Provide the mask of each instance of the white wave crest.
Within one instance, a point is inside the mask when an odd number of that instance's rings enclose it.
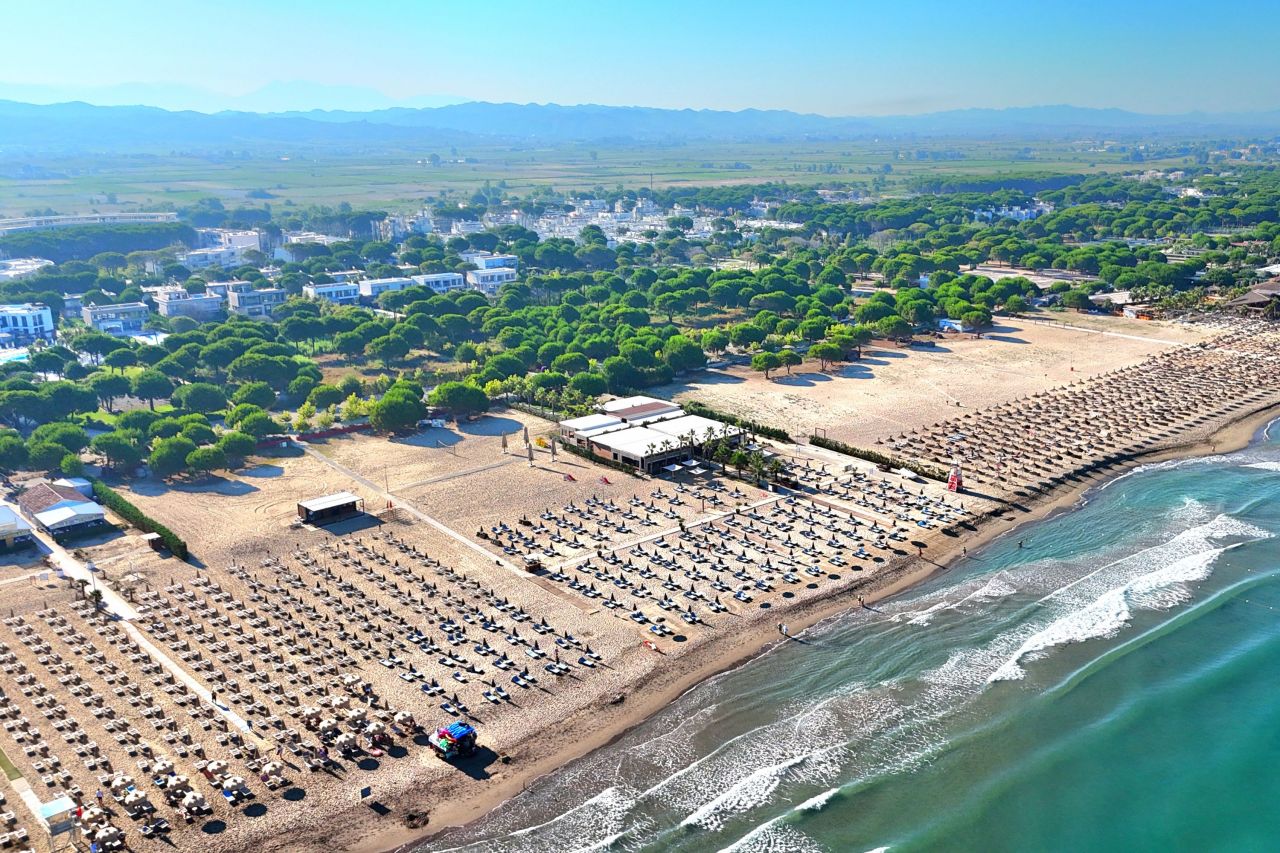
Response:
[[[1244,467],[1275,472],[1280,472],[1280,461],[1262,461],[1247,464]]]
[[[837,787],[833,787],[818,794],[795,807],[795,811],[820,811],[832,797],[836,795],[840,789]]]
[[[778,764],[760,768],[737,782],[718,796],[689,815],[681,822],[681,826],[699,826],[714,831],[722,827],[727,814],[746,811],[766,802],[781,783],[784,777],[790,769],[806,760],[807,755],[800,755]]]
[[[1004,572],[990,577],[984,585],[954,601],[941,600],[922,610],[906,610],[889,616],[889,621],[929,627],[935,615],[942,611],[956,609],[965,604],[975,600],[982,601],[991,601],[1015,594],[1018,590],[1009,580]]]
[[[1015,594],[1019,590],[1001,574],[993,577],[982,587],[973,593],[970,597],[988,600],[1002,598]]]
[[[1134,609],[1164,610],[1186,601],[1191,594],[1186,585],[1208,578],[1218,557],[1231,546],[1214,546],[1213,542],[1232,537],[1251,539],[1269,538],[1272,533],[1223,513],[1207,522],[1182,532],[1165,544],[1139,553],[1149,556],[1177,556],[1172,561],[1140,574],[1060,617],[1025,640],[1018,650],[989,676],[988,683],[1024,678],[1025,672],[1019,663],[1027,656],[1042,653],[1054,647],[1114,636],[1131,621]],[[1046,601],[1074,585],[1077,581],[1040,600]],[[1096,570],[1081,580],[1097,575]]]
[[[1217,557],[1227,549],[1217,548],[1187,556],[1165,567],[1141,576],[1122,586],[1107,592],[1089,604],[1058,619],[1026,640],[1013,655],[988,678],[989,682],[1020,679],[1026,675],[1019,662],[1025,657],[1046,651],[1054,647],[1114,636],[1131,621],[1134,608],[1149,609],[1166,609],[1184,601],[1190,596],[1184,585],[1207,578]]]

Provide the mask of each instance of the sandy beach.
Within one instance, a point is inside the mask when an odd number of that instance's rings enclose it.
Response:
[[[474,821],[518,794],[532,780],[611,742],[703,680],[734,668],[780,641],[772,625],[758,625],[712,648],[685,658],[679,673],[658,672],[634,686],[632,692],[643,696],[612,709],[592,709],[568,721],[583,735],[570,747],[540,754],[535,750],[513,753],[513,764],[521,768],[479,796],[463,802],[451,801],[432,810],[430,833],[393,827],[373,832],[350,849],[359,853],[406,850],[448,829]],[[1280,416],[1280,404],[1246,413],[1214,430],[1138,456],[1037,499],[1023,512],[988,516],[980,521],[977,531],[921,558],[911,559],[878,580],[796,608],[786,616],[794,634],[860,605],[857,599],[870,606],[901,593],[939,573],[946,572],[962,559],[962,549],[976,551],[990,541],[1057,514],[1070,511],[1089,491],[1140,466],[1173,459],[1229,452],[1246,447],[1264,426]]]
[[[771,490],[718,471],[656,479],[629,475],[567,453],[550,455],[551,421],[500,410],[468,423],[402,438],[355,434],[284,449],[225,476],[168,482],[141,480],[119,486],[145,512],[188,537],[197,567],[155,554],[129,529],[80,544],[71,557],[97,563],[104,582],[131,595],[130,628],[153,644],[144,656],[89,611],[63,626],[50,603],[76,604],[72,590],[13,584],[9,598],[20,618],[6,640],[29,675],[49,666],[20,646],[62,648],[75,636],[106,635],[115,646],[85,683],[107,694],[118,677],[156,686],[161,739],[131,736],[88,716],[76,717],[112,772],[134,766],[137,748],[197,769],[196,758],[244,762],[257,802],[216,811],[174,831],[175,843],[231,851],[396,850],[482,817],[537,779],[610,742],[694,686],[778,644],[780,620],[795,634],[862,603],[870,607],[952,567],[992,538],[1071,507],[1091,488],[1143,463],[1242,447],[1280,404],[1269,335],[1237,330],[1211,340],[1194,327],[1180,340],[1118,332],[1122,338],[1053,327],[1039,344],[972,340],[966,364],[975,375],[984,362],[1048,343],[1076,348],[1091,377],[1005,369],[982,387],[982,407],[931,407],[930,383],[961,367],[939,354],[881,365],[875,382],[828,376],[832,428],[851,438],[871,434],[892,414],[901,423],[877,445],[936,468],[962,452],[971,486],[963,494],[810,444],[765,443],[800,488]],[[398,733],[391,756],[355,750],[324,772],[308,772],[318,740],[333,746],[335,731],[363,736],[366,714],[383,727],[405,713],[429,728],[463,715],[478,726],[484,762],[451,766],[430,753],[421,730]],[[364,515],[323,529],[295,523],[297,501],[345,489],[364,501]],[[287,750],[288,787],[258,785],[258,768],[275,749]],[[155,669],[162,659],[190,675],[191,691],[173,691]],[[535,689],[511,681],[507,653],[541,678]],[[360,726],[320,729],[325,715],[345,716],[356,702]],[[55,680],[48,691],[72,708],[80,697]],[[41,778],[36,754],[16,760],[26,778]],[[23,696],[15,711],[37,720],[46,711]],[[1013,448],[1016,465],[992,467],[999,447]],[[563,654],[567,672],[544,674],[542,667]],[[526,432],[536,448],[532,463],[519,451]],[[100,775],[76,771],[72,780],[92,787]],[[1134,348],[1122,357],[1107,352],[1115,341]],[[116,710],[141,732],[134,708]],[[757,379],[752,395],[780,390]],[[543,567],[527,572],[526,555],[538,556]],[[545,733],[571,727],[572,742]]]

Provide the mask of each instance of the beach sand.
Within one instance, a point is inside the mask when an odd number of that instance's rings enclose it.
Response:
[[[533,464],[501,450],[501,434],[546,435],[555,425],[520,413],[504,411],[449,431],[399,439],[360,435],[333,439],[224,477],[185,483],[134,482],[125,489],[142,509],[187,537],[205,569],[238,602],[252,593],[228,567],[258,565],[263,555],[320,549],[347,534],[292,528],[296,500],[341,490],[356,491],[381,522],[353,536],[392,533],[491,589],[595,644],[608,663],[565,689],[485,715],[480,741],[497,752],[496,760],[476,779],[419,749],[369,775],[338,779],[310,776],[305,804],[294,806],[272,800],[270,822],[232,818],[225,833],[204,840],[210,851],[394,850],[482,817],[538,778],[616,738],[701,681],[738,665],[779,641],[776,617],[784,617],[793,634],[864,602],[871,606],[953,566],[971,550],[1026,523],[1070,509],[1088,489],[1144,462],[1242,447],[1280,399],[1268,396],[1174,432],[1117,462],[1020,501],[966,497],[976,529],[953,535],[912,530],[924,547],[920,558],[911,547],[861,575],[843,572],[839,581],[801,586],[775,610],[736,607],[713,631],[687,628],[688,642],[666,644],[666,657],[641,648],[642,630],[544,577],[530,579],[475,529],[583,501],[589,494],[623,503],[670,483],[634,478],[564,453],[555,463],[541,450]],[[798,437],[824,422],[830,435],[866,445],[905,426],[924,429],[940,420],[1132,364],[1184,341],[1203,339],[1202,329],[1146,325],[1140,335],[1121,325],[1111,334],[1027,325],[1000,333],[1015,340],[954,340],[949,353],[868,354],[877,381],[827,376],[779,386],[754,376],[731,382],[713,375],[686,394],[770,424],[779,418]],[[155,587],[191,578],[191,566],[155,557],[132,535],[86,548],[86,555],[118,574],[126,567]],[[423,720],[439,722],[440,713],[379,666],[361,672],[397,707],[423,711]],[[855,461],[803,445],[778,445],[779,452],[814,464]],[[679,508],[681,523],[695,525],[710,514],[689,504]],[[556,726],[573,727],[572,744],[539,736]],[[965,399],[947,411],[940,382]],[[377,812],[357,796],[361,785],[372,785]],[[733,391],[734,405],[704,396],[707,391]],[[756,488],[738,503],[772,499]],[[809,396],[803,407],[786,396],[798,388]],[[630,543],[614,536],[607,549]]]
[[[780,641],[772,623],[757,624],[682,657],[678,667],[658,670],[631,686],[624,704],[585,709],[566,721],[579,735],[572,744],[556,743],[553,748],[535,744],[511,752],[511,767],[482,790],[461,799],[438,800],[430,814],[429,831],[384,825],[355,809],[338,824],[354,823],[359,829],[343,847],[357,853],[405,850],[450,828],[472,822],[521,792],[531,781],[614,740],[699,683],[717,674],[735,668]],[[976,532],[931,548],[923,559],[911,559],[868,584],[797,606],[786,614],[792,635],[859,605],[858,597],[868,606],[901,593],[939,573],[948,571],[962,559],[962,549],[977,549],[1024,526],[1071,509],[1091,490],[1143,464],[1235,451],[1246,446],[1259,431],[1280,414],[1280,403],[1240,414],[1229,422],[1181,439],[1091,475],[1029,502],[1023,512],[1008,511],[982,519]]]
[[[932,347],[877,346],[864,349],[861,359],[819,372],[817,362],[775,372],[770,380],[742,365],[702,373],[692,380],[651,390],[654,396],[697,401],[716,409],[787,430],[797,440],[821,430],[830,438],[867,448],[893,434],[919,429],[946,418],[983,409],[1131,365],[1174,346],[1205,340],[1210,332],[1197,326],[1054,314],[1050,320],[1007,318],[980,339],[970,335],[948,335]]]

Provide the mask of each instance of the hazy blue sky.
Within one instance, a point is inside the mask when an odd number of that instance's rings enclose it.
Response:
[[[220,0],[197,3],[180,0],[2,0],[5,38],[0,54],[0,97],[44,101],[76,98],[99,103],[143,102],[185,108],[379,107],[398,101],[423,105],[447,100],[625,104],[722,109],[781,108],[832,115],[913,113],[961,107],[996,107],[1064,103],[1152,112],[1280,108],[1280,62],[1265,40],[1280,22],[1280,0],[1233,2],[1227,9],[1195,1],[989,0],[846,2],[807,0],[708,2],[693,0],[499,2],[404,0]]]

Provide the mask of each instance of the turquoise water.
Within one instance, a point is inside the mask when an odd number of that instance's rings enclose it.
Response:
[[[620,741],[546,778],[478,826],[438,840],[423,850],[516,851],[628,850],[731,851],[1259,851],[1280,849],[1280,446],[1267,440],[1237,454],[1145,467],[1089,494],[1084,506],[1002,539],[899,601],[843,615],[694,690]]]

